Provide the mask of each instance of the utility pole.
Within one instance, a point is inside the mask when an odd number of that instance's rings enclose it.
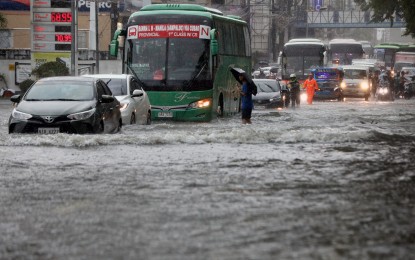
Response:
[[[99,29],[98,19],[98,15],[99,9],[98,0],[95,0],[95,40],[96,46],[95,50],[96,64],[96,74],[99,74],[99,62],[100,58],[99,53],[99,32],[98,27]]]
[[[72,37],[71,42],[71,75],[76,77],[78,73],[77,68],[78,60],[77,62],[78,56],[77,54],[78,50],[78,1],[72,1],[71,4],[71,11],[72,15],[71,30]]]

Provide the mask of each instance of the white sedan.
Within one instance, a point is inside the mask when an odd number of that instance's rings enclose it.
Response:
[[[151,124],[151,107],[147,93],[143,90],[138,79],[135,76],[127,74],[96,74],[92,75],[82,75],[85,77],[91,77],[101,79],[106,82],[112,93],[115,98],[120,101],[121,107],[121,112],[122,120],[123,124]]]

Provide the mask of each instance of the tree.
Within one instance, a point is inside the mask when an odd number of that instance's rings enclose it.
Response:
[[[362,10],[366,11],[369,10],[375,11],[371,18],[371,22],[381,22],[389,20],[391,23],[391,27],[393,24],[393,20],[397,17],[403,18],[406,23],[406,30],[404,35],[410,35],[415,38],[415,0],[354,0],[357,4],[361,6]]]
[[[52,62],[47,62],[42,64],[38,67],[36,68],[32,71],[32,75],[38,76],[36,77],[38,78],[42,78],[56,76],[68,76],[69,74],[69,70],[64,63],[63,63],[56,61],[50,61]]]
[[[5,16],[1,13],[0,14],[0,29],[6,28],[7,24],[7,20]]]

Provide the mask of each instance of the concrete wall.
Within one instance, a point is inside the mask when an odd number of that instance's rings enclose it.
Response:
[[[0,74],[3,74],[5,76],[7,87],[16,91],[20,90],[19,86],[15,84],[16,75],[16,70],[15,63],[17,62],[20,64],[25,63],[30,64],[30,60],[0,60]],[[102,60],[99,64],[99,73],[108,73],[117,74],[121,73],[121,60]],[[90,61],[86,62],[79,62],[78,67],[81,68],[93,67],[92,63],[95,63],[95,61]],[[0,81],[0,89],[6,87],[5,82]]]

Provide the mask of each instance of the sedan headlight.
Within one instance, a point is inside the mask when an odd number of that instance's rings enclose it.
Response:
[[[189,104],[189,108],[205,108],[211,106],[212,101],[209,97],[208,99],[205,99],[194,102]]]
[[[129,103],[121,103],[120,106],[120,111],[122,111],[126,110],[129,105]]]
[[[90,117],[95,113],[96,109],[94,107],[93,109],[86,111],[78,113],[71,114],[67,116],[69,119],[74,120],[81,120],[86,119]]]
[[[15,109],[13,109],[12,113],[12,117],[16,119],[23,120],[27,120],[33,117],[31,116],[33,115],[26,113],[25,113],[18,111]]]
[[[360,86],[363,90],[367,90],[369,87],[369,86],[368,82],[362,82]]]
[[[277,101],[281,100],[281,97],[280,96],[276,96],[272,98],[268,101],[272,102],[273,101]]]

